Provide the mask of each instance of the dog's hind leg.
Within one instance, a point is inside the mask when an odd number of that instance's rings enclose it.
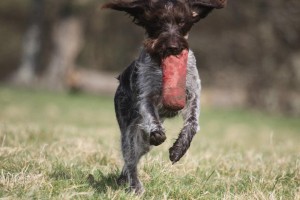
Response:
[[[125,165],[124,165],[121,173],[117,180],[117,184],[120,185],[126,185],[124,184],[128,183],[128,175],[127,170]]]
[[[127,114],[128,108],[131,103],[131,101],[127,92],[120,86],[117,89],[114,100],[116,117],[117,119],[121,134],[121,145],[122,151],[125,144],[127,127],[130,122],[130,116]],[[128,183],[128,175],[126,165],[124,165],[121,173],[118,179],[117,180],[117,184],[119,185],[123,185],[127,183]]]
[[[122,151],[124,159],[125,164],[123,169],[125,169],[124,174],[121,174],[121,177],[126,174],[127,175],[127,179],[129,182],[130,187],[130,191],[132,191],[139,194],[143,193],[144,189],[142,185],[142,184],[138,178],[137,166],[140,159],[140,158],[150,150],[149,137],[144,131],[139,128],[138,123],[132,123],[128,128],[125,134],[122,138]]]

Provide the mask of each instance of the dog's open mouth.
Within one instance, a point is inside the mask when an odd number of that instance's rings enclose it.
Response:
[[[186,103],[186,80],[187,66],[188,50],[184,49],[180,54],[176,55],[170,55],[163,59],[162,62],[163,77],[162,92],[163,105],[167,108],[173,110],[179,110],[183,109]]]

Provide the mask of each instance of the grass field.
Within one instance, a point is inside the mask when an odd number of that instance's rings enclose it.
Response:
[[[171,199],[300,199],[300,119],[266,115],[258,112],[243,110],[220,110],[204,108],[201,113],[201,130],[195,138],[190,149],[184,158],[173,166],[168,158],[168,149],[174,141],[180,129],[182,122],[180,118],[166,121],[167,141],[160,146],[154,148],[147,156],[143,158],[139,166],[141,180],[147,190],[141,198],[127,193],[124,187],[118,188],[115,181],[122,165],[119,143],[119,133],[114,114],[112,98],[81,95],[75,95],[48,93],[39,91],[29,91],[0,87],[0,198],[11,199]]]

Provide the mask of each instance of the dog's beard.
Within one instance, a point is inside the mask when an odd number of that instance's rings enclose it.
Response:
[[[162,41],[165,40],[161,38],[159,39],[151,39],[149,38],[144,41],[144,45],[147,52],[158,61],[158,63],[162,68],[162,97],[163,105],[167,108],[173,110],[180,110],[184,108],[186,101],[186,80],[187,60],[188,54],[186,38],[181,40],[181,47],[176,51],[169,52],[165,44],[167,43]]]
[[[178,50],[176,51],[170,51],[166,42],[168,39],[168,37],[163,37],[156,39],[148,38],[144,40],[144,46],[147,52],[153,57],[161,63],[162,61],[162,60],[171,55],[177,56],[177,55],[181,54],[184,49],[189,49],[188,44],[185,38],[184,37],[180,38],[177,39],[178,46]]]

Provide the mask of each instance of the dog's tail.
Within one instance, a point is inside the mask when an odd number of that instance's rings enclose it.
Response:
[[[197,131],[195,127],[196,126],[191,126],[187,125],[185,126],[184,126],[180,133],[178,138],[173,145],[169,150],[169,157],[173,164],[180,160],[181,158],[186,152],[190,146],[192,140]]]

